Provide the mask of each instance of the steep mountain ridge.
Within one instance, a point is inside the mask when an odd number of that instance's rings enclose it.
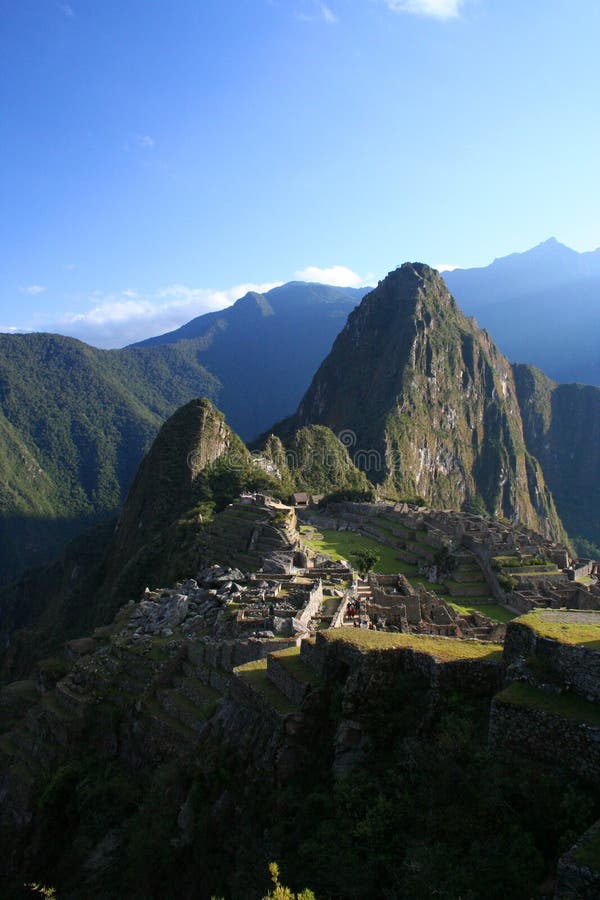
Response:
[[[100,351],[65,337],[46,335],[0,335],[0,585],[29,567],[52,559],[74,535],[105,516],[117,514],[137,466],[163,421],[176,409],[196,396],[205,395],[221,406],[234,430],[249,438],[292,409],[362,291],[291,282],[264,294],[249,293],[229,309],[199,317],[175,332],[120,351]],[[360,375],[351,382],[354,404],[362,432],[343,436],[355,457],[362,451],[363,467],[375,481],[384,479],[388,455],[398,454],[398,418],[390,419],[389,444],[370,438],[382,433],[379,420],[385,392],[403,396],[405,435],[410,436],[409,412],[414,426],[413,449],[401,448],[415,471],[421,466],[425,492],[431,490],[440,502],[453,502],[468,492],[475,507],[482,501],[488,509],[515,510],[517,493],[525,515],[545,517],[549,502],[537,462],[526,452],[518,466],[518,487],[505,483],[506,500],[499,501],[500,486],[488,472],[497,472],[501,455],[520,457],[520,426],[510,425],[514,400],[511,373],[505,370],[497,384],[489,371],[485,381],[502,401],[486,409],[488,432],[496,427],[505,432],[504,450],[495,449],[496,463],[482,462],[476,472],[477,492],[453,461],[459,451],[467,454],[467,469],[480,453],[483,423],[474,430],[476,444],[467,452],[470,432],[465,430],[458,443],[437,438],[459,407],[452,400],[445,413],[438,410],[443,393],[459,388],[458,373],[464,372],[468,389],[473,324],[447,306],[442,329],[427,327],[425,307],[421,317],[425,330],[418,340],[410,314],[399,333],[412,336],[423,378],[414,385],[396,383],[379,367],[377,379],[366,385]],[[584,315],[542,316],[523,303],[517,316],[511,313],[508,333],[526,349],[531,328],[553,327],[562,350],[595,344],[595,331]],[[459,325],[461,352],[449,354],[448,370],[457,380],[436,393],[434,373],[427,374],[428,358],[444,359],[444,328]],[[585,259],[587,288],[592,289],[597,254],[576,254],[552,241],[531,252],[540,264],[558,253],[568,261]],[[355,349],[347,349],[359,371],[370,371],[369,352],[378,359],[389,326],[375,318],[364,325],[377,331],[360,361]],[[571,466],[569,496],[559,501],[578,507],[580,496],[589,496],[588,477],[580,479]],[[483,349],[481,332],[477,330],[477,358],[470,368],[497,366],[496,350]],[[597,543],[596,532],[576,513],[577,535]],[[427,403],[439,411],[427,442],[417,440],[428,427]],[[572,352],[569,367],[585,372],[586,353]],[[494,268],[523,268],[525,254],[517,254]],[[537,457],[537,445],[527,437],[527,451]],[[385,361],[389,372],[396,366],[392,351]],[[403,475],[402,490],[418,491]],[[559,428],[552,429],[552,442],[561,444]],[[412,351],[398,343],[396,355]],[[339,433],[344,417],[337,416],[335,429]],[[586,500],[579,508],[594,516]],[[545,342],[557,361],[553,343]],[[487,311],[504,308],[496,302]],[[427,472],[436,473],[429,486]],[[546,318],[559,324],[545,327]],[[569,310],[578,310],[574,298]],[[289,482],[296,487],[298,473]]]
[[[557,384],[532,366],[514,365],[515,380],[523,421],[525,439],[529,450],[541,463],[547,483],[554,497],[564,525],[580,549],[582,556],[600,555],[600,483],[597,476],[600,471],[600,387]]]
[[[296,414],[275,429],[283,436],[309,422],[324,424],[353,444],[353,453],[371,477],[404,496],[420,495],[433,505],[487,509],[491,514],[519,520],[550,535],[562,536],[562,529],[539,465],[526,451],[512,369],[487,335],[461,313],[438,273],[423,264],[406,264],[388,275],[356,308],[318,371]]]

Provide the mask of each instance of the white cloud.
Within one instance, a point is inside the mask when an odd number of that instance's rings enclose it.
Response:
[[[58,7],[65,16],[69,18],[74,18],[75,14],[73,8],[69,4],[63,3],[58,3]]]
[[[461,267],[455,264],[433,264],[433,268],[440,272],[451,271]]]
[[[338,18],[327,4],[318,0],[313,0],[313,12],[299,12],[296,14],[299,19],[303,21],[323,21],[329,24],[334,24],[338,22]]]
[[[320,5],[322,18],[327,22],[331,24],[336,23],[338,20],[336,16],[326,4],[322,3]]]
[[[117,347],[176,329],[190,320],[205,313],[225,308],[250,291],[264,293],[282,282],[259,284],[243,284],[222,290],[195,288],[180,284],[172,284],[144,297],[130,288],[110,295],[96,290],[90,297],[91,307],[87,312],[67,313],[52,322],[36,323],[36,330],[56,330],[100,347]]]
[[[144,294],[130,286],[115,292],[95,290],[87,294],[88,306],[83,311],[79,309],[63,313],[50,314],[42,311],[19,326],[8,326],[0,330],[10,332],[46,331],[65,334],[99,347],[110,348],[119,347],[174,330],[198,316],[225,308],[252,290],[262,294],[283,283],[279,281],[264,283],[244,283],[220,290],[192,287],[178,282]],[[376,283],[377,279],[371,275],[364,278],[345,266],[335,265],[323,268],[311,266],[295,273],[295,279],[348,287],[362,287]],[[31,285],[27,290],[31,292],[31,288],[45,289],[38,285]]]
[[[459,16],[461,8],[466,0],[385,0],[386,4],[392,11],[401,12],[443,19],[453,18]]]
[[[138,135],[136,139],[138,147],[150,149],[154,147],[154,139],[149,135]]]
[[[16,326],[0,326],[0,333],[19,334],[23,334],[28,332],[23,329]]]
[[[19,289],[21,293],[31,296],[36,296],[42,293],[46,290],[45,286],[40,285],[36,284],[25,286]]]
[[[322,268],[315,266],[310,266],[295,273],[296,279],[301,281],[314,282],[333,285],[343,287],[360,287],[365,286],[368,282],[362,277],[345,266],[337,265],[326,268]]]

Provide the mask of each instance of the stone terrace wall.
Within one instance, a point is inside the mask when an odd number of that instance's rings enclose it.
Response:
[[[263,658],[273,651],[287,648],[295,644],[294,639],[284,638],[286,639],[263,641],[259,640],[233,641],[219,641],[199,640],[188,644],[187,653],[188,659],[194,668],[200,670],[208,668],[231,672],[234,667]]]
[[[264,698],[260,692],[255,690],[240,677],[233,677],[229,684],[229,699],[235,703],[245,711],[253,711],[256,715],[263,723],[268,724],[267,731],[270,727],[274,733],[280,728],[283,716],[278,713],[273,706]]]
[[[267,659],[267,671],[269,680],[273,683],[288,700],[296,706],[300,706],[310,691],[310,685],[306,682],[302,682],[298,680],[286,669],[284,664],[275,657],[269,656]]]
[[[441,663],[428,653],[416,651],[411,647],[365,651],[346,641],[328,641],[318,633],[314,646],[301,644],[301,656],[326,679],[335,677],[341,666],[353,671],[378,664],[393,665],[401,672],[420,674],[432,689],[444,692],[458,691],[480,695],[492,694],[499,690],[503,682],[504,670],[501,662],[488,662],[481,660],[455,660]]]
[[[534,656],[560,673],[564,679],[576,692],[589,699],[600,701],[600,652],[583,646],[564,644],[556,640],[539,636],[532,628],[518,622],[508,622],[504,650],[504,658],[507,665],[520,659]]]
[[[556,715],[547,711],[529,706],[516,706],[495,697],[492,702],[489,729],[489,748],[495,752],[507,752],[529,757],[549,764],[562,766],[582,776],[596,780],[600,778],[600,728]]]

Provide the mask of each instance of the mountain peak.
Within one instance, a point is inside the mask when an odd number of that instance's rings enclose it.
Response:
[[[355,455],[373,481],[384,483],[385,489],[404,497],[422,496],[434,506],[467,507],[522,521],[547,532],[560,533],[561,527],[535,461],[527,462],[521,450],[523,437],[513,376],[508,362],[499,352],[489,337],[461,313],[439,273],[424,263],[406,263],[391,272],[353,311],[302,401],[295,416],[281,425],[283,432],[310,423],[323,424],[352,441]]]

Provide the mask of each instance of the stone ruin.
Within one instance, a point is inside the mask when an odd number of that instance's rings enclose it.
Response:
[[[414,588],[403,574],[381,575],[371,573],[369,577],[371,599],[366,601],[366,610],[369,617],[376,625],[397,630],[403,633],[425,634],[459,638],[498,641],[503,640],[505,628],[479,613],[466,615],[458,612],[435,593],[421,586]]]

